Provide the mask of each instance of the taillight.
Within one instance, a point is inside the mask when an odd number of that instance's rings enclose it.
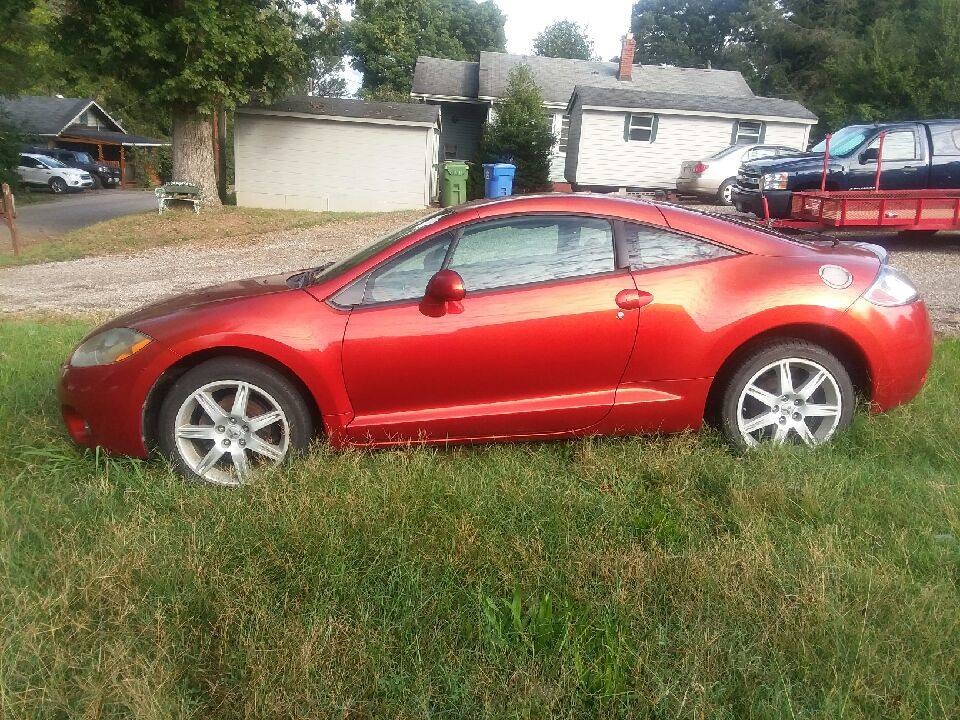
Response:
[[[915,301],[920,297],[916,288],[904,274],[886,265],[882,265],[876,279],[869,289],[865,292],[863,297],[873,304],[885,307],[894,307],[908,304]]]
[[[693,169],[693,173],[698,175],[704,173],[708,169],[708,165],[701,162],[698,162]]]

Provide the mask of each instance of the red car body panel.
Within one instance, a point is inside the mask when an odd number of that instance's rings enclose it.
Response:
[[[911,399],[923,384],[931,358],[932,334],[923,302],[892,308],[877,307],[861,297],[876,277],[881,261],[867,249],[817,247],[794,243],[759,230],[670,206],[602,196],[551,195],[469,206],[439,217],[328,281],[301,289],[288,287],[285,275],[237,282],[169,299],[112,321],[108,327],[132,327],[155,340],[131,358],[109,366],[80,368],[64,365],[59,395],[70,434],[79,444],[142,457],[148,453],[146,410],[156,407],[154,392],[187,363],[214,354],[244,353],[274,364],[300,383],[318,408],[329,441],[333,446],[537,438],[699,428],[714,376],[737,349],[761,334],[801,327],[823,327],[848,339],[866,358],[874,410],[884,410]],[[487,218],[530,213],[577,213],[665,226],[730,247],[740,253],[732,257],[643,271],[618,270],[594,276],[470,293],[461,302],[409,301],[349,309],[337,308],[330,297],[372,268],[437,232]],[[826,287],[817,274],[823,264],[840,264],[853,275],[851,286],[841,290]]]

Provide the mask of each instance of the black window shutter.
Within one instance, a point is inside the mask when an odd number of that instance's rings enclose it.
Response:
[[[760,122],[759,125],[760,125],[759,138],[758,142],[763,143],[765,139],[765,134],[766,126],[765,122]]]
[[[631,120],[632,116],[630,112],[625,115],[624,126],[624,141],[630,141],[630,134]]]
[[[652,143],[656,140],[658,125],[659,115],[652,115],[651,126],[650,142]]]
[[[737,145],[737,140],[739,128],[739,121],[734,121],[732,126],[731,145]]]

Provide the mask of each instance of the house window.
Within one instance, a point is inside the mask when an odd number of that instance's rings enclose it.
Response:
[[[764,124],[759,121],[736,121],[734,124],[734,135],[732,144],[736,145],[741,144],[757,144],[762,142],[764,133]]]
[[[655,141],[658,121],[657,115],[632,113],[627,116],[626,140],[651,143]]]
[[[444,159],[448,160],[457,158],[458,150],[457,144],[453,143],[444,143]]]
[[[558,153],[565,154],[567,150],[569,135],[570,117],[568,114],[564,114],[561,119],[558,147]]]

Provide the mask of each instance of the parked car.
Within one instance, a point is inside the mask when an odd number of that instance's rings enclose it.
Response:
[[[17,171],[23,183],[27,185],[50,187],[51,191],[58,194],[71,190],[80,190],[94,186],[94,181],[88,172],[78,169],[68,167],[59,161],[49,157],[37,154],[21,153],[19,165]]]
[[[870,189],[874,187],[881,132],[886,132],[882,157],[881,188],[887,190],[960,189],[960,120],[936,120],[932,121],[887,123],[848,126],[834,133],[831,139],[829,164],[826,181],[827,190],[847,190]],[[826,144],[823,140],[806,153],[790,157],[765,159],[748,162],[743,165],[733,192],[733,201],[738,210],[764,216],[761,194],[766,197],[771,217],[782,218],[790,216],[793,191],[820,189]]]
[[[50,148],[37,147],[29,148],[28,152],[54,158],[69,167],[80,169],[90,174],[94,181],[94,188],[112,188],[120,186],[120,172],[118,168],[96,161],[89,153],[61,148]]]
[[[736,447],[771,442],[823,443],[850,424],[859,394],[877,412],[912,399],[926,380],[933,342],[926,308],[908,279],[885,264],[881,247],[802,243],[744,223],[668,205],[608,196],[583,194],[528,196],[476,202],[440,211],[336,263],[301,272],[235,282],[162,301],[102,325],[83,340],[63,367],[59,395],[65,425],[77,444],[142,457],[157,447],[184,476],[235,485],[259,465],[280,461],[322,435],[333,447],[542,439],[587,435],[682,431],[711,420]]]
[[[799,150],[785,146],[761,144],[740,144],[730,146],[702,160],[682,162],[680,175],[676,182],[677,190],[682,193],[715,199],[720,205],[732,205],[732,192],[741,163],[763,158],[797,154]]]

